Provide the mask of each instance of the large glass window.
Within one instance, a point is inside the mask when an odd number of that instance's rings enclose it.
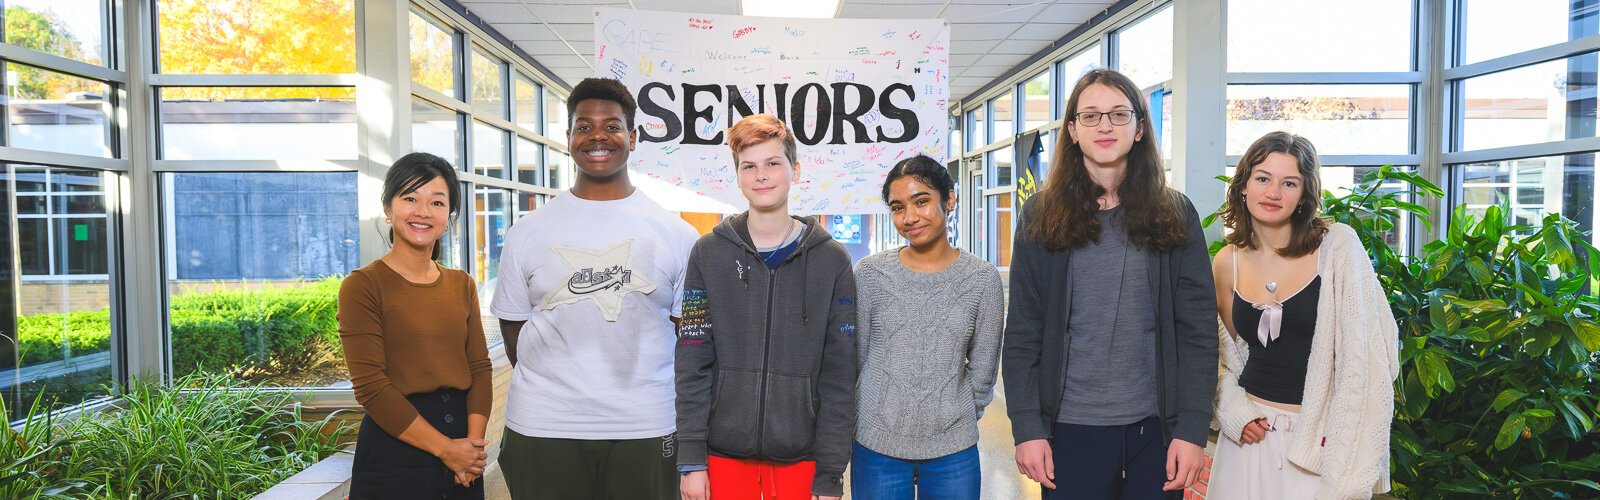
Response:
[[[162,158],[175,160],[246,159],[354,159],[358,157],[355,90],[348,87],[300,87],[266,88],[217,87],[213,88],[164,88],[158,90],[161,100],[159,105]]]
[[[979,106],[978,108],[968,111],[965,118],[966,122],[966,129],[970,132],[966,139],[966,150],[972,150],[981,148],[988,144],[986,112],[986,106]]]
[[[569,124],[569,119],[565,99],[552,91],[549,87],[545,87],[544,108],[545,124],[543,134],[561,144],[566,144]]]
[[[81,78],[16,63],[0,63],[6,78],[6,108],[9,127],[6,144],[13,147],[90,156],[111,157],[110,141],[112,126],[109,118],[111,110],[107,98],[111,93],[111,86],[99,81]]]
[[[559,190],[568,188],[571,184],[568,175],[572,168],[572,162],[569,154],[560,152],[552,148],[545,148],[546,154],[546,186]]]
[[[105,208],[105,189],[116,184],[99,172],[17,165],[0,166],[0,217],[17,231],[0,231],[0,299],[0,329],[8,333],[0,336],[0,393],[9,412],[5,417],[8,422],[26,414],[35,397],[42,397],[47,408],[71,405],[105,394],[104,386],[112,381],[112,297],[107,272],[110,266],[109,236]]]
[[[463,167],[460,161],[461,122],[456,112],[413,97],[412,110],[412,146],[413,151],[430,153],[444,158],[459,169]]]
[[[1581,231],[1592,232],[1596,226],[1595,209],[1596,188],[1594,163],[1595,152],[1574,155],[1528,158],[1457,166],[1461,180],[1459,198],[1469,211],[1481,217],[1489,205],[1503,203],[1510,205],[1512,222],[1537,226],[1546,213],[1558,213],[1577,222]]]
[[[1053,119],[1051,93],[1051,76],[1048,71],[1037,75],[1023,84],[1024,103],[1022,107],[1023,124],[1019,132],[1029,130],[1046,125]]]
[[[1229,85],[1228,92],[1227,154],[1239,155],[1254,141],[1268,132],[1283,130],[1307,137],[1316,145],[1320,154],[1406,154],[1410,152],[1410,87],[1406,85]]]
[[[1229,72],[1298,72],[1409,71],[1411,67],[1412,2],[1391,0],[1350,0],[1338,2],[1315,0],[1229,0],[1227,8],[1228,26],[1227,55]],[[1359,34],[1350,30],[1354,26],[1361,27]],[[1504,31],[1503,26],[1522,26],[1514,24],[1504,24],[1497,28]]]
[[[539,132],[539,93],[541,88],[519,72],[514,81],[514,99],[512,120],[521,127],[534,132]]]
[[[455,76],[457,71],[455,37],[452,32],[412,12],[409,17],[410,43],[409,52],[411,77],[414,82],[449,96],[455,97]]]
[[[1596,137],[1596,69],[1600,62],[1600,55],[1591,53],[1467,79],[1462,83],[1464,98],[1464,119],[1461,144],[1463,150],[1469,150],[1592,137]]]
[[[1117,69],[1132,79],[1141,89],[1156,85],[1171,79],[1173,63],[1173,19],[1172,7],[1168,5],[1152,15],[1117,33]]]
[[[471,98],[475,114],[505,118],[503,85],[505,80],[505,66],[497,59],[484,53],[481,49],[474,47],[471,58],[471,70],[472,86]]]
[[[336,313],[340,277],[358,267],[359,237],[355,172],[331,173],[199,173],[165,174],[163,185],[168,247],[168,279],[172,365],[176,376],[200,370],[285,386],[349,385],[339,350]]]
[[[16,182],[17,227],[22,250],[20,254],[21,273],[25,279],[33,278],[89,276],[103,280],[108,272],[107,212],[102,176],[99,172],[17,166],[11,170]]]
[[[515,179],[519,182],[535,185],[540,185],[540,179],[542,152],[543,145],[522,137],[516,137],[516,174]]]
[[[354,0],[228,0],[156,0],[158,69],[164,73],[201,74],[321,74],[354,73],[356,68]]]
[[[106,17],[105,2],[100,0],[5,0],[4,4],[5,43],[53,55],[97,65],[105,65],[104,54],[105,42],[104,21]]]
[[[1014,128],[1014,92],[1007,92],[990,101],[990,108],[992,112],[992,142],[996,142],[1011,138],[1016,132]]]
[[[994,236],[988,240],[990,262],[998,267],[1005,268],[1009,267],[1012,255],[1013,227],[1013,220],[1012,199],[1015,193],[1005,193],[987,197],[987,219],[988,225],[993,231]]]
[[[499,262],[505,234],[510,222],[507,203],[511,195],[508,191],[500,189],[480,188],[475,195],[474,230],[474,275],[479,286],[486,291],[493,291],[492,283],[498,276]],[[486,302],[489,297],[481,297],[479,302]]]
[[[1463,63],[1469,64],[1597,34],[1600,21],[1596,16],[1600,11],[1593,0],[1538,0],[1516,1],[1494,0],[1464,0],[1458,4],[1461,14],[1461,51]]]
[[[481,122],[474,121],[473,130],[474,139],[473,152],[473,171],[480,174],[497,178],[507,178],[506,166],[507,158],[507,136],[506,132],[498,128],[487,125]]]
[[[1072,111],[1066,109],[1066,104],[1070,98],[1070,94],[1076,86],[1079,79],[1086,73],[1101,66],[1102,53],[1101,47],[1098,43],[1068,58],[1062,62],[1062,89],[1057,93],[1061,111],[1055,118],[1059,118]]]
[[[1012,185],[1014,177],[1013,172],[1013,162],[1014,152],[1012,147],[1003,147],[989,153],[988,169],[986,173],[992,183],[990,187],[1002,187]]]

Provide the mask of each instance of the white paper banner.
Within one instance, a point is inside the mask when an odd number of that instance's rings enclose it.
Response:
[[[884,213],[880,192],[885,173],[899,160],[923,153],[943,163],[948,155],[948,23],[938,20],[799,19],[710,15],[600,8],[595,11],[596,75],[620,80],[633,91],[639,105],[636,123],[638,147],[630,156],[633,171],[712,198],[742,210],[746,205],[738,189],[725,130],[746,113],[768,112],[784,120],[797,135],[801,173],[792,190],[790,211],[797,214]]]

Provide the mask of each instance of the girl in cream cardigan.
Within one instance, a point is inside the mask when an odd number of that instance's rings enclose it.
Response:
[[[1388,490],[1389,440],[1394,395],[1392,382],[1398,373],[1396,324],[1365,250],[1350,227],[1320,219],[1318,161],[1314,146],[1302,137],[1275,131],[1254,142],[1246,151],[1230,184],[1222,218],[1232,234],[1213,262],[1218,309],[1225,328],[1219,331],[1221,368],[1216,422],[1223,437],[1216,454],[1209,499],[1365,499]]]

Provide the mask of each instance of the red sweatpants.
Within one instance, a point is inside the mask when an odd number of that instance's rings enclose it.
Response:
[[[805,461],[788,464],[757,460],[742,460],[711,456],[707,458],[711,498],[719,500],[809,500],[815,471],[815,461]]]

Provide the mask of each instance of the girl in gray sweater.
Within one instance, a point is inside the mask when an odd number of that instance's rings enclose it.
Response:
[[[1002,286],[996,267],[973,255],[957,249],[948,242],[946,220],[956,204],[953,182],[943,164],[921,155],[900,162],[888,173],[883,190],[895,229],[909,244],[862,259],[856,268],[859,338],[858,424],[850,471],[853,497],[864,500],[925,498],[978,499],[980,487],[977,420],[991,399],[997,369],[1004,315]]]

